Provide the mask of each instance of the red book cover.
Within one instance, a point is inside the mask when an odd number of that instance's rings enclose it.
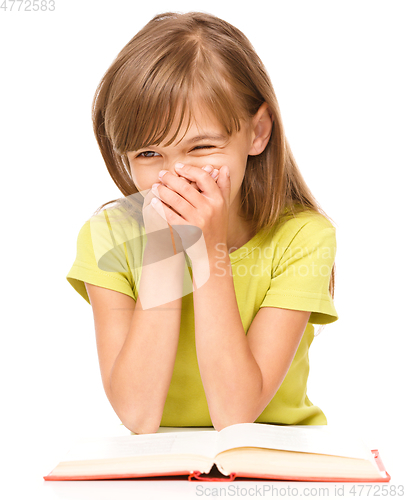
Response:
[[[188,471],[179,471],[163,474],[156,473],[140,474],[104,474],[88,476],[57,476],[49,474],[43,478],[48,481],[66,481],[89,480],[124,479],[159,478],[164,479],[173,476],[179,476],[179,480],[198,481],[208,481],[212,482],[216,481],[229,482],[239,478],[248,478],[264,480],[304,481],[321,482],[389,482],[391,478],[386,470],[377,450],[371,450],[372,453],[379,470],[386,475],[380,478],[362,478],[364,477],[346,479],[335,477],[307,477],[272,475],[262,475],[247,473],[232,472],[229,476],[218,477],[219,474],[212,476],[196,471],[192,472]]]

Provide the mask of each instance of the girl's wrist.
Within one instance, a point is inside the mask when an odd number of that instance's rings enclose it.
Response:
[[[174,301],[193,291],[193,285],[188,271],[185,272],[185,256],[183,252],[180,252],[162,260],[155,260],[151,258],[150,249],[146,247],[145,249],[139,285],[139,294],[143,309],[148,309],[166,304]]]
[[[147,234],[146,238],[147,238],[144,251],[144,264],[147,265],[168,259],[176,255],[184,253],[182,243],[178,235],[173,230],[171,231],[168,229]]]
[[[196,282],[196,287],[198,288],[204,284],[211,277],[223,277],[227,275],[233,276],[230,258],[228,252],[220,251],[212,248],[211,251],[206,252],[206,256],[202,258],[203,251],[199,252],[194,248],[191,253],[192,257],[190,259],[192,263],[194,281]]]

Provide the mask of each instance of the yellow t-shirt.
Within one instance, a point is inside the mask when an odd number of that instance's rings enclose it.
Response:
[[[241,318],[246,334],[259,308],[264,307],[273,307],[307,311],[312,312],[297,351],[287,374],[278,391],[255,422],[300,425],[324,425],[328,422],[321,408],[312,404],[307,395],[307,382],[309,370],[308,351],[314,337],[314,324],[327,324],[336,321],[338,317],[329,290],[329,282],[336,251],[336,236],[334,226],[322,215],[307,211],[300,213],[269,230],[261,230],[246,244],[229,254],[232,267],[235,292]],[[144,227],[133,219],[124,222],[114,218],[114,208],[105,210],[87,220],[80,230],[77,242],[77,256],[66,279],[84,299],[90,303],[84,284],[86,282],[117,291],[137,299],[137,285],[140,279],[140,268],[146,240]],[[179,342],[173,373],[160,426],[212,426],[207,403],[198,366],[195,343],[193,299],[193,292],[182,297],[182,309]],[[190,276],[193,270],[188,266]]]

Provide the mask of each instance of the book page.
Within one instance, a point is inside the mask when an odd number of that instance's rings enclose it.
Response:
[[[205,431],[218,432],[213,428],[215,427],[172,427],[160,426],[157,431],[157,433],[178,432],[188,432]]]
[[[84,438],[76,442],[62,462],[72,461],[115,458],[143,456],[159,456],[185,454],[198,455],[213,459],[215,452],[215,442],[218,433],[210,431],[194,431],[190,432],[177,432],[109,437],[100,437]]]
[[[359,438],[347,430],[337,429],[331,429],[327,426],[319,426],[312,428],[314,426],[301,427],[276,425],[256,423],[245,423],[232,425],[221,430],[218,434],[216,453],[239,447],[258,447],[272,449],[341,456],[368,460],[375,464],[371,452]]]

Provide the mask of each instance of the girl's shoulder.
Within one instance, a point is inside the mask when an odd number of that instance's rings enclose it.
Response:
[[[143,224],[142,207],[138,204],[136,205],[132,203],[126,198],[122,198],[115,201],[114,205],[104,208],[103,210],[97,211],[85,222],[84,226],[92,228],[95,232],[108,229],[109,231],[122,233],[126,231],[141,233],[144,226]]]
[[[121,203],[116,203],[114,206],[108,207],[94,213],[83,223],[79,231],[77,243],[78,247],[92,249],[97,260],[108,251],[118,248],[124,244],[133,243],[138,240],[142,243],[145,232],[142,222],[139,215],[126,209],[126,206]]]
[[[327,231],[335,234],[335,227],[329,219],[320,213],[310,209],[305,209],[293,214],[291,213],[282,215],[277,223],[271,232],[272,240],[275,242],[285,242],[305,238],[309,239],[316,238],[321,234]]]
[[[314,210],[307,209],[296,213],[289,219],[291,226],[299,226],[301,227],[310,223],[313,227],[317,227],[321,229],[328,228],[335,228],[331,221],[327,217],[320,213]]]

